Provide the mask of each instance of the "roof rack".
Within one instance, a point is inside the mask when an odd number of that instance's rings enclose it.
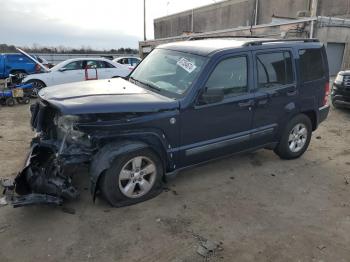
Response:
[[[269,39],[261,40],[251,41],[244,44],[244,46],[248,46],[261,45],[265,43],[283,42],[303,42],[307,43],[311,42],[319,42],[319,40],[315,38],[308,39],[302,38],[296,38],[292,39],[293,38],[289,39],[279,39],[267,40]]]
[[[235,36],[193,36],[188,38],[187,40],[190,41],[197,40],[212,39],[229,38],[263,38],[263,36],[258,36],[242,35],[239,35]]]

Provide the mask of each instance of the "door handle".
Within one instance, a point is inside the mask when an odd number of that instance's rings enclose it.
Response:
[[[238,103],[239,107],[241,107],[241,108],[253,106],[254,102],[254,100],[249,100],[245,102],[242,102]]]

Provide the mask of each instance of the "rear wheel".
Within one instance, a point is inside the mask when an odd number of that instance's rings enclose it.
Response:
[[[34,79],[30,80],[29,80],[24,84],[32,84],[33,87],[31,92],[30,96],[35,98],[37,97],[39,92],[42,88],[46,87],[45,83],[40,80]]]
[[[306,115],[300,114],[290,120],[286,127],[279,143],[276,149],[275,148],[275,153],[283,159],[294,159],[300,157],[307,149],[311,139],[312,131],[312,125],[310,119]]]
[[[162,181],[163,171],[162,164],[158,156],[149,149],[141,149],[118,156],[113,162],[110,168],[105,173],[101,179],[99,185],[103,195],[110,204],[116,207],[118,207],[135,204],[147,200],[156,196],[162,191]]]
[[[15,100],[11,97],[9,98],[7,98],[5,104],[6,102],[6,105],[11,107],[15,105]]]

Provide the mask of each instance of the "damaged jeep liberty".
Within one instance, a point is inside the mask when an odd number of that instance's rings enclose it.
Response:
[[[72,182],[72,167],[84,164],[89,164],[89,176],[93,198],[99,193],[112,205],[118,207],[133,204],[152,198],[161,192],[164,176],[178,171],[222,156],[265,148],[272,150],[282,159],[294,159],[300,157],[308,147],[312,133],[328,115],[329,75],[326,53],[323,44],[314,39],[274,40],[254,38],[198,39],[162,45],[154,49],[134,70],[128,77],[105,80],[90,81],[54,86],[42,89],[39,95],[39,101],[31,106],[31,124],[36,133],[24,168],[12,182],[4,185],[7,191],[13,190],[13,205],[18,206],[34,204],[61,204],[64,199],[77,199],[79,192]]]

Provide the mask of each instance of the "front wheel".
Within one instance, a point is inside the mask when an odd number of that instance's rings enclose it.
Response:
[[[283,159],[294,159],[300,157],[307,149],[311,139],[312,131],[312,125],[310,120],[305,114],[300,114],[290,120],[286,127],[279,143],[275,150],[276,154]]]
[[[99,184],[101,192],[107,201],[113,206],[118,207],[130,205],[145,201],[158,195],[162,190],[162,182],[163,170],[162,163],[157,155],[148,149],[141,149],[118,156],[113,162],[111,166],[103,175]]]
[[[37,98],[39,92],[42,88],[46,87],[45,83],[40,80],[35,79],[29,80],[24,84],[32,84],[32,88],[33,86],[30,96],[34,98]]]

